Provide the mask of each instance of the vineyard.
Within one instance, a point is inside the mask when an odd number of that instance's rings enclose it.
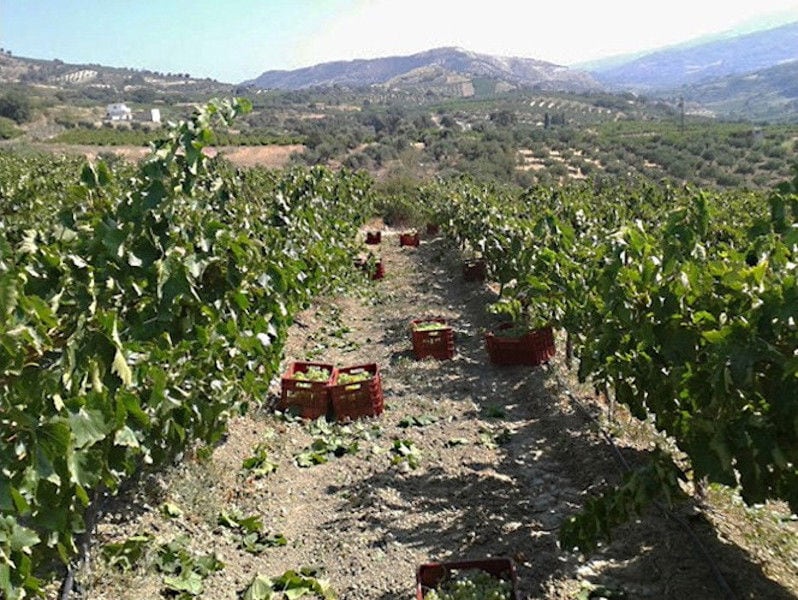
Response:
[[[69,594],[77,578],[90,598],[120,598],[126,585],[142,596],[269,598],[279,584],[322,597],[335,597],[319,574],[324,569],[344,598],[392,598],[407,594],[398,565],[416,565],[455,552],[512,556],[521,566],[522,590],[535,597],[567,597],[575,591],[556,579],[577,555],[612,546],[612,536],[654,505],[666,511],[689,502],[701,504],[717,483],[737,491],[748,506],[774,502],[798,512],[798,178],[766,194],[742,192],[709,193],[642,182],[636,187],[584,184],[514,191],[461,178],[427,184],[419,190],[417,210],[441,227],[441,235],[417,247],[399,248],[398,236],[382,236],[387,281],[367,283],[353,265],[361,249],[362,227],[374,208],[366,176],[316,167],[275,172],[236,169],[203,154],[214,125],[225,126],[249,107],[245,101],[211,103],[154,145],[152,156],[136,167],[0,154],[0,465],[0,590],[8,599]],[[287,357],[300,360],[355,358],[384,363],[386,415],[348,426],[300,421],[269,411],[275,378]],[[593,480],[608,467],[596,454],[599,436],[566,405],[569,385],[591,390],[595,406],[645,422],[654,436],[636,452],[631,470],[612,487]],[[492,324],[509,323],[523,332],[551,325],[557,333],[558,359],[544,369],[485,369],[481,333]],[[443,364],[402,355],[409,320],[443,315],[457,324],[458,357]],[[686,597],[683,584],[656,583],[650,573],[622,582],[630,596]],[[489,284],[442,285],[458,260],[483,259]],[[732,587],[771,598],[787,592],[730,559],[739,569]],[[230,567],[234,583],[223,577],[225,560],[197,552],[228,543],[249,562]],[[696,598],[717,595],[700,566],[680,567]],[[110,524],[109,514],[124,522],[125,501],[160,506],[130,521],[144,530]],[[89,563],[99,574],[123,571],[121,587],[104,584],[84,569]],[[201,546],[191,549],[184,538],[155,539],[158,530],[192,535]],[[684,547],[685,540],[655,519],[653,529]],[[169,485],[189,471],[203,483]],[[141,500],[152,480],[163,486],[152,498]],[[148,559],[160,576],[139,570]],[[182,462],[184,474],[163,475]],[[354,285],[355,299],[341,299]]]

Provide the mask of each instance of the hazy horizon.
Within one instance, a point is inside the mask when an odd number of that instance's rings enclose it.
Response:
[[[256,2],[233,0],[222,5],[206,1],[128,4],[120,0],[76,0],[66,3],[49,0],[0,3],[0,45],[14,54],[33,58],[182,73],[234,83],[254,78],[268,70],[292,70],[326,62],[412,54],[434,48],[456,46],[477,53],[531,58],[563,65],[576,65],[625,55],[642,53],[727,33],[746,33],[798,21],[798,2],[791,0],[764,0],[755,5],[736,1],[719,8],[677,0],[666,5],[647,5],[624,0],[615,0],[587,5],[571,0],[535,7],[504,0],[495,0],[487,5],[466,8],[449,0],[434,1],[408,0],[400,4],[386,0],[272,0]]]

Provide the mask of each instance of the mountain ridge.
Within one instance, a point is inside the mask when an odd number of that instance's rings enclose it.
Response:
[[[519,86],[537,86],[546,90],[583,91],[602,88],[588,73],[536,59],[519,57],[496,56],[469,51],[459,47],[450,46],[431,49],[409,55],[327,62],[294,70],[267,70],[257,77],[242,83],[242,85],[266,89],[299,89],[316,86],[345,85],[356,87],[387,85],[412,71],[429,67],[439,67],[453,76],[487,77]]]
[[[629,90],[647,93],[672,89],[680,86],[697,84],[720,78],[745,74],[772,67],[789,60],[798,59],[798,21],[771,28],[734,36],[725,35],[703,43],[693,41],[653,51],[625,62],[596,67],[590,71],[598,81],[613,89]]]

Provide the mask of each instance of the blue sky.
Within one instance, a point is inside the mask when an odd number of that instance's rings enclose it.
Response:
[[[751,24],[774,24],[798,20],[798,0],[727,1],[723,3],[682,0],[655,3],[638,0],[562,0],[538,3],[527,0],[456,1],[445,0],[0,0],[0,45],[20,56],[184,73],[233,83],[252,78],[269,69],[291,69],[327,61],[410,53],[440,46],[458,46],[478,52],[535,58],[561,64],[570,64],[625,53],[651,49]]]

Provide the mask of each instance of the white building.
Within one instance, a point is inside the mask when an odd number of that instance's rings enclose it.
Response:
[[[116,121],[121,120],[128,121],[132,120],[132,110],[123,103],[107,104],[106,113],[106,120]]]

